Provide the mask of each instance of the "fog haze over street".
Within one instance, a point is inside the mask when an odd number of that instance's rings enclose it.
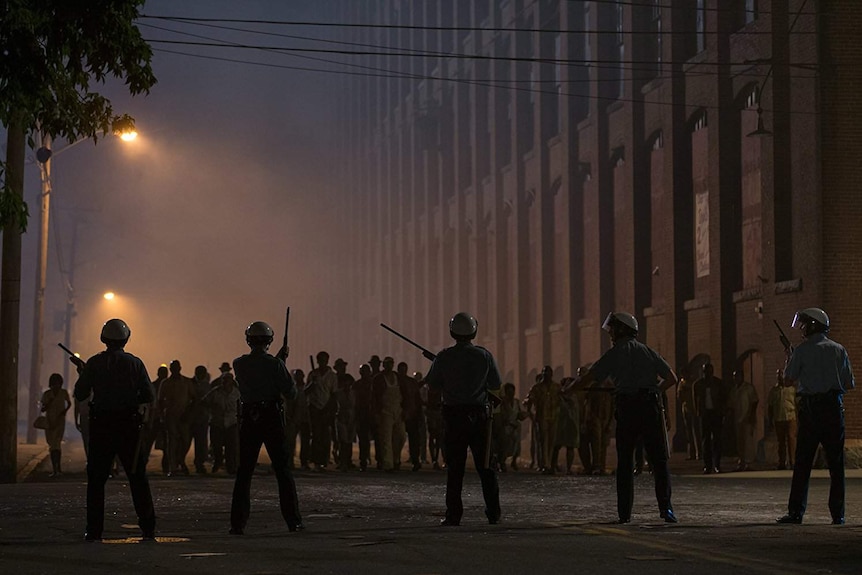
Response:
[[[100,350],[97,330],[110,317],[124,318],[133,330],[128,350],[143,358],[152,376],[158,365],[178,357],[188,375],[200,363],[216,374],[218,365],[246,351],[242,331],[250,321],[265,319],[282,335],[285,306],[291,305],[292,367],[304,367],[307,355],[328,346],[342,291],[349,288],[348,278],[337,277],[338,232],[331,217],[332,201],[334,97],[339,75],[292,70],[271,66],[333,67],[288,54],[263,51],[153,43],[153,68],[159,81],[148,96],[132,98],[116,80],[103,87],[118,114],[129,113],[137,120],[138,139],[128,144],[110,136],[60,152],[67,142],[55,141],[48,278],[45,306],[45,352],[40,379],[62,370],[64,358],[56,343],[63,340],[63,320],[66,302],[64,285],[72,271],[77,315],[73,321],[72,347],[86,357]],[[185,2],[149,1],[141,12],[149,16],[325,21],[332,18],[318,2]],[[34,281],[39,223],[39,173],[35,165],[28,165],[25,192],[31,215],[23,253],[19,405],[26,406],[32,335]],[[146,18],[137,21],[146,40],[209,41],[189,34],[249,45],[313,45],[305,41]],[[217,25],[325,38],[326,29],[243,24]],[[118,294],[112,302],[101,299],[106,290]]]

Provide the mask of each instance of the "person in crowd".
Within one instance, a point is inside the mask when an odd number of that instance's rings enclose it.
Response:
[[[62,473],[61,465],[62,455],[62,443],[65,431],[66,415],[72,404],[68,391],[63,388],[63,376],[54,372],[49,378],[48,389],[43,394],[40,401],[40,411],[45,414],[46,422],[45,433],[46,441],[49,447],[49,451],[52,467],[51,477],[56,477]]]
[[[776,383],[770,391],[768,399],[768,418],[771,426],[775,429],[777,440],[778,470],[785,470],[788,466],[793,469],[796,446],[797,430],[797,422],[796,389],[785,380],[782,369],[777,369],[776,374]]]

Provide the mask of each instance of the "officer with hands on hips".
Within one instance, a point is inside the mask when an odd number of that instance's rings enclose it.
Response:
[[[593,382],[609,379],[613,382],[616,401],[616,440],[618,459],[616,473],[619,524],[630,522],[634,495],[633,457],[637,439],[642,436],[649,460],[652,464],[656,495],[661,517],[666,523],[678,523],[671,504],[671,490],[665,425],[662,410],[662,392],[678,383],[677,377],[665,360],[655,351],[637,340],[638,322],[634,316],[623,312],[610,312],[601,327],[608,332],[613,346],[593,364],[586,373],[577,379],[563,391],[568,394]]]
[[[106,345],[106,350],[88,359],[85,363],[76,357],[69,358],[78,367],[79,377],[74,390],[74,396],[79,401],[85,401],[92,395],[89,412],[90,428],[87,467],[87,523],[85,541],[101,541],[103,533],[105,506],[105,484],[110,474],[114,458],[118,456],[127,476],[135,509],[144,540],[155,540],[155,515],[152,496],[146,474],[146,450],[141,448],[142,419],[139,407],[154,401],[154,392],[144,364],[140,359],[123,350],[130,337],[130,329],[122,319],[111,319],[102,327],[100,340]]]
[[[796,312],[791,326],[801,330],[804,340],[795,348],[788,348],[784,377],[796,386],[798,407],[797,412],[798,429],[795,462],[787,514],[778,519],[778,523],[801,524],[806,510],[810,475],[818,444],[822,444],[831,478],[828,505],[834,526],[845,523],[845,484],[844,451],[845,428],[843,404],[843,394],[855,387],[855,381],[846,348],[826,336],[830,328],[829,316],[820,308],[807,308]]]
[[[463,513],[463,504],[461,496],[468,446],[472,453],[475,465],[481,481],[486,516],[490,524],[497,524],[500,519],[499,487],[496,472],[491,465],[486,465],[486,451],[489,447],[488,436],[490,432],[490,407],[489,390],[500,390],[501,378],[493,357],[489,351],[472,343],[476,336],[478,324],[475,318],[469,314],[460,311],[449,322],[450,335],[455,341],[455,345],[441,351],[436,357],[425,380],[430,387],[442,391],[442,415],[444,423],[444,438],[447,467],[446,515],[440,524],[444,526],[459,526]]]
[[[291,533],[304,529],[301,520],[295,483],[288,465],[288,454],[285,439],[282,395],[289,399],[296,398],[297,391],[293,380],[284,363],[290,352],[288,346],[283,346],[275,357],[267,352],[274,336],[272,328],[266,322],[256,321],[247,327],[245,334],[251,352],[234,360],[233,367],[241,398],[241,412],[239,438],[239,461],[232,498],[230,535],[243,535],[250,513],[250,485],[262,444],[266,446],[277,480],[281,513]]]

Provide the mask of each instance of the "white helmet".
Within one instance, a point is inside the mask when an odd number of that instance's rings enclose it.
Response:
[[[130,338],[130,330],[126,323],[123,320],[114,318],[107,321],[102,328],[100,338],[102,342],[106,344],[111,343],[125,343]]]
[[[615,328],[621,328],[626,331],[630,332],[631,336],[637,336],[639,329],[638,323],[636,319],[633,315],[623,312],[610,312],[601,326],[603,330],[612,334]]]
[[[258,344],[270,344],[274,337],[274,333],[271,327],[266,322],[260,321],[255,321],[248,326],[245,331],[246,340],[249,345]]]
[[[471,315],[465,312],[459,312],[452,317],[449,324],[450,335],[456,339],[472,339],[476,336],[478,325],[477,320]]]
[[[830,328],[830,322],[827,314],[821,308],[807,308],[796,312],[791,325],[794,328],[802,329],[805,335],[815,332],[828,332]]]

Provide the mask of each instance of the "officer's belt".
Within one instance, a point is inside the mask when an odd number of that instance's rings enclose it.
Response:
[[[831,390],[827,392],[810,394],[799,394],[800,400],[801,401],[809,403],[834,403],[835,401],[842,402],[842,392],[838,390]]]
[[[102,409],[91,402],[90,404],[89,419],[127,419],[133,417],[137,417],[139,414],[138,407],[123,407],[115,409]]]

